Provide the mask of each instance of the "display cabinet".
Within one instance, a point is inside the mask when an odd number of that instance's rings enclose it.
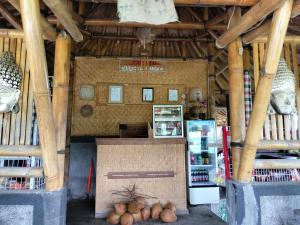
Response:
[[[180,105],[154,105],[153,108],[153,130],[154,138],[177,138],[182,137],[184,136],[183,125],[183,117],[182,106]]]

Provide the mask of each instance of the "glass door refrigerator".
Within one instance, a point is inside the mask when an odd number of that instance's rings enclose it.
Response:
[[[187,146],[187,150],[188,170],[188,187],[189,201],[191,205],[206,204],[213,204],[219,202],[219,188],[216,183],[217,165],[217,156],[216,129],[216,125],[214,120],[192,120],[186,121],[187,139],[188,142]]]

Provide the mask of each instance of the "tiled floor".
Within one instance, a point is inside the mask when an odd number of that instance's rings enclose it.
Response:
[[[97,219],[94,218],[94,202],[78,201],[69,203],[67,225],[106,225],[105,220]],[[208,206],[199,206],[195,207],[190,207],[190,215],[178,217],[178,221],[172,225],[225,225],[226,223],[221,220],[213,214],[210,210]],[[136,223],[136,225],[161,225],[165,223],[154,221],[149,221],[141,223]]]

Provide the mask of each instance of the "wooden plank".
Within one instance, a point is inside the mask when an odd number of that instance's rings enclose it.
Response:
[[[25,145],[26,133],[27,113],[28,105],[29,82],[30,83],[29,64],[28,57],[26,53],[26,58],[23,59],[25,64],[24,72],[23,91],[23,95],[21,117],[21,122],[20,139],[20,143],[21,145]],[[24,45],[24,42],[23,43]]]
[[[297,115],[291,115],[291,128],[292,140],[297,140],[297,129],[298,119]]]
[[[298,58],[297,52],[297,48],[296,44],[292,44],[291,47],[292,51],[293,67],[293,71],[295,76],[295,80],[296,86],[295,84],[296,98],[296,105],[298,116],[297,126],[298,134],[298,140],[300,140],[300,117],[299,119],[300,113],[300,92],[299,75]]]
[[[21,69],[22,73],[22,80],[21,91],[19,99],[19,113],[17,114],[16,121],[15,140],[15,144],[18,145],[20,144],[21,128],[21,121],[23,102],[24,83],[25,77],[25,69],[26,53],[26,49],[25,44],[23,41],[23,39],[18,39],[18,46],[20,43],[20,55],[18,58],[18,63]]]
[[[285,115],[283,116],[284,120],[284,128],[285,140],[291,140],[291,124],[290,115]]]
[[[18,20],[11,12],[7,10],[5,6],[1,3],[0,4],[0,12],[5,19],[14,27],[19,30],[22,30],[22,27]]]
[[[10,121],[11,113],[4,113],[3,120],[3,129],[2,140],[2,144],[7,145],[9,144],[10,125]],[[4,41],[4,51],[9,51],[10,49],[10,38],[5,38]]]
[[[277,126],[276,115],[272,115],[270,116],[271,118],[271,124],[272,136],[272,140],[276,140],[278,139],[277,132]]]
[[[265,119],[264,128],[264,132],[265,136],[264,134],[266,140],[270,140],[270,130],[271,132],[270,122],[269,115],[266,115]]]
[[[15,136],[16,126],[16,121],[17,115],[20,113],[12,113],[11,117],[11,121],[10,136],[9,144],[12,145],[16,144],[15,143]],[[15,56],[15,60],[16,64],[20,65],[20,58],[21,48],[21,44],[22,40],[20,39],[15,39],[16,45]]]
[[[3,122],[3,117],[4,117],[3,113],[0,113],[0,144],[2,144],[2,138]],[[0,36],[0,54],[2,54],[4,47],[4,38]]]
[[[291,61],[290,46],[290,44],[285,44],[284,47],[285,60],[289,68],[290,70],[291,68],[291,64],[292,66]]]
[[[279,140],[284,140],[284,132],[283,123],[283,119],[282,115],[276,115],[278,124],[278,132]]]

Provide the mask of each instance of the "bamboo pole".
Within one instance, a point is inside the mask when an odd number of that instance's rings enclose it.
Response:
[[[40,147],[39,146],[15,145],[0,145],[0,156],[38,156],[38,157],[42,156],[42,152]]]
[[[50,98],[47,67],[45,50],[41,32],[40,19],[40,10],[38,1],[32,0],[21,0],[20,2],[22,19],[24,32],[24,36],[27,48],[27,52],[30,66],[31,77],[31,81],[33,85],[33,89],[39,129],[40,141],[43,155],[44,169],[46,181],[46,187],[49,192],[59,188],[59,183],[57,159],[57,147],[55,127],[53,116],[53,112]]]
[[[64,187],[64,173],[65,157],[66,141],[66,137],[68,106],[69,75],[70,69],[71,40],[69,36],[63,33],[58,36],[56,43],[55,53],[54,74],[53,100],[54,121],[56,126],[57,147],[60,152],[58,155],[58,161],[60,181],[60,187]]]
[[[208,118],[215,118],[215,109],[216,105],[215,98],[216,100],[215,91],[216,76],[215,71],[215,63],[212,59],[216,51],[215,52],[215,48],[214,43],[210,42],[209,44],[208,42],[208,47],[207,51],[208,53],[208,87],[209,105],[209,114]]]
[[[277,141],[269,140],[261,140],[259,143],[257,148],[261,150],[296,150],[300,149],[300,141],[292,140],[275,140]]]
[[[3,16],[12,26],[18,30],[22,30],[22,27],[18,20],[6,9],[2,3],[0,3],[0,12]]]
[[[67,10],[67,6],[60,0],[43,0],[45,4],[49,7],[54,14],[55,14],[59,21],[70,34],[75,41],[78,42],[82,41],[83,40],[83,36],[80,31],[72,17],[72,14]]]
[[[284,39],[284,43],[290,43],[299,44],[300,42],[300,36],[289,36],[291,35],[287,36]],[[261,36],[252,41],[255,43],[266,43],[268,39],[268,37],[266,36]]]
[[[43,177],[43,169],[41,168],[20,167],[1,167],[0,170],[0,177],[22,177],[26,178],[35,177]]]
[[[255,160],[254,168],[257,169],[289,169],[300,168],[300,160],[292,159],[259,159]]]
[[[43,34],[47,40],[51,41],[55,41],[57,35],[56,31],[48,21],[41,15],[40,16],[40,21]],[[8,1],[16,10],[20,12],[20,5],[19,0],[8,0]]]
[[[251,6],[257,3],[260,0],[174,0],[175,5],[176,4],[187,5],[193,5],[197,6],[202,5],[227,5],[246,6]],[[116,0],[78,0],[81,2],[88,2],[107,3],[115,3],[118,1]]]
[[[238,145],[242,143],[243,141],[245,129],[245,116],[244,93],[243,68],[243,49],[242,45],[241,38],[237,38],[236,40],[229,44],[228,49],[228,56],[229,78],[229,88],[230,110],[230,115],[231,137],[231,142],[236,144],[232,148],[233,176],[235,180],[237,178],[238,170],[240,161],[241,149]],[[237,7],[232,18],[232,26],[239,22],[241,13],[241,9]],[[232,8],[229,12],[230,17],[231,12]]]
[[[25,32],[14,29],[0,29],[0,36],[4,38],[8,37],[9,38],[22,38],[24,37],[24,33]]]
[[[265,56],[265,60],[264,75],[260,79],[257,89],[255,98],[253,106],[253,110],[251,115],[250,122],[246,135],[243,153],[238,175],[238,180],[242,182],[250,182],[252,176],[253,164],[255,159],[257,148],[260,138],[260,131],[263,126],[267,110],[268,103],[269,104],[273,78],[276,73],[284,41],[285,36],[290,18],[293,0],[287,0],[274,14],[272,22],[271,32],[269,38],[267,45],[267,51]]]
[[[88,26],[100,26],[121,27],[141,27],[139,28],[147,27],[161,29],[189,29],[202,30],[206,29],[215,30],[224,30],[226,29],[226,25],[222,24],[216,24],[207,26],[203,23],[186,22],[176,23],[170,23],[158,25],[150,24],[146,23],[130,22],[119,22],[118,20],[104,19],[86,19],[83,24],[83,25]],[[57,18],[52,16],[48,17],[48,21],[52,24],[56,24],[57,22]]]
[[[244,44],[248,44],[252,42],[258,37],[261,36],[267,35],[269,32],[271,25],[272,20],[267,20],[265,23],[256,29],[245,34],[242,38],[242,40]]]
[[[223,35],[216,40],[216,46],[219,48],[224,48],[228,44],[234,40],[250,28],[272,12],[277,9],[282,5],[284,1],[280,0],[265,1],[263,0],[259,2],[254,6],[245,14],[242,17],[235,25],[230,27]]]

